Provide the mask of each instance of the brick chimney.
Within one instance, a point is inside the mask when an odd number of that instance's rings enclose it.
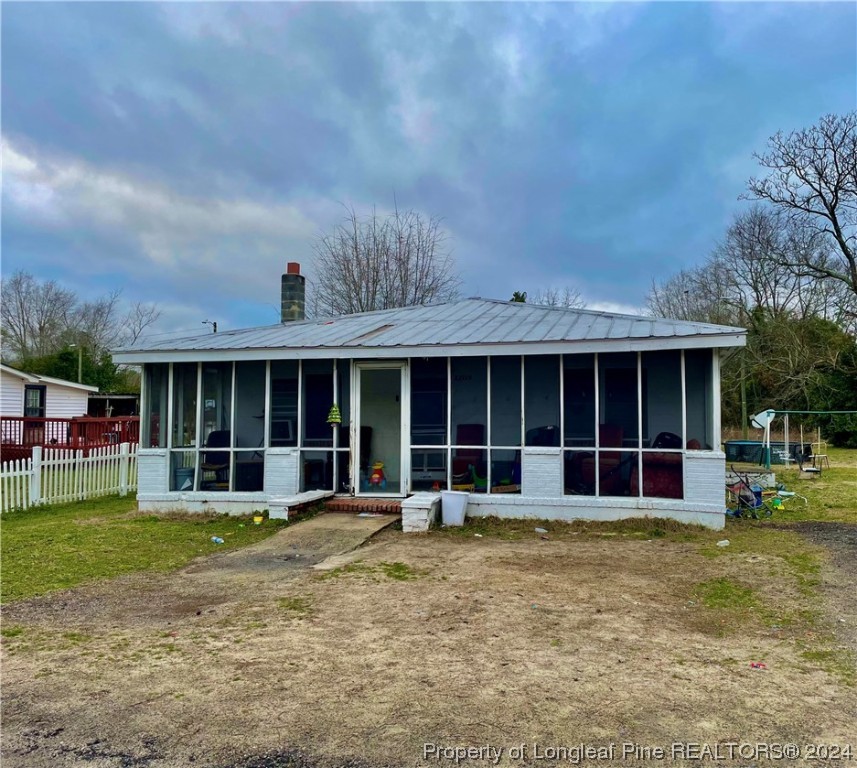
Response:
[[[286,272],[281,277],[281,323],[305,319],[305,277],[300,274],[300,264],[295,262],[288,262]]]

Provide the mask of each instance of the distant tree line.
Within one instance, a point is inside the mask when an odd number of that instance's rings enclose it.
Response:
[[[121,302],[121,291],[113,291],[93,300],[82,300],[75,291],[63,287],[53,280],[41,281],[26,271],[18,271],[0,282],[0,313],[3,362],[24,371],[77,382],[80,371],[82,383],[99,387],[101,391],[120,393],[139,391],[139,378],[135,370],[115,365],[110,354],[111,349],[131,344],[160,317],[161,312],[156,305],[137,303],[126,305]]]
[[[747,346],[724,356],[722,385],[724,422],[735,425],[741,424],[741,393],[743,388],[750,416],[764,408],[803,410],[857,410],[857,112],[843,116],[827,115],[811,128],[787,134],[779,133],[770,139],[767,152],[756,155],[764,175],[749,180],[745,198],[754,201],[752,207],[736,216],[721,240],[703,264],[653,284],[647,297],[648,310],[657,316],[747,327]],[[837,443],[857,447],[857,418],[844,416],[807,418],[804,423],[817,424]]]

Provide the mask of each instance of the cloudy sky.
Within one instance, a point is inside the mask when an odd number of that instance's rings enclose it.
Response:
[[[215,319],[225,328],[276,322],[280,275],[287,260],[299,261],[311,277],[313,240],[343,218],[343,205],[386,210],[394,203],[443,219],[463,277],[462,294],[506,298],[514,291],[575,285],[592,307],[629,309],[640,306],[651,282],[702,260],[743,203],[737,200],[769,135],[812,125],[823,113],[851,111],[857,99],[857,6],[853,3],[685,3],[560,4],[4,3],[2,10],[3,275],[20,268],[61,282],[87,296],[122,287],[126,299],[160,303],[165,311],[160,330],[199,329],[203,319]]]

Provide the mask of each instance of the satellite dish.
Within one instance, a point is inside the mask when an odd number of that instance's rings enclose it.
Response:
[[[750,418],[750,422],[753,427],[760,429],[765,429],[768,427],[775,417],[776,412],[772,409],[768,409],[757,414]]]

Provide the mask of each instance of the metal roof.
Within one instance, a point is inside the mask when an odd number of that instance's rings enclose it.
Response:
[[[332,318],[301,321],[166,340],[118,350],[114,354],[117,362],[143,362],[163,359],[215,359],[215,352],[295,351],[297,357],[301,351],[312,350],[329,353],[313,355],[330,357],[387,356],[409,352],[447,354],[449,348],[456,348],[458,354],[468,354],[461,348],[527,346],[526,352],[537,353],[546,345],[576,345],[588,351],[594,345],[602,349],[633,348],[629,344],[639,340],[651,348],[743,346],[745,330],[741,328],[580,309],[557,308],[489,299],[471,298],[441,304],[416,306],[353,314]],[[271,355],[239,354],[240,359],[261,358]],[[188,352],[201,353],[194,358]]]

